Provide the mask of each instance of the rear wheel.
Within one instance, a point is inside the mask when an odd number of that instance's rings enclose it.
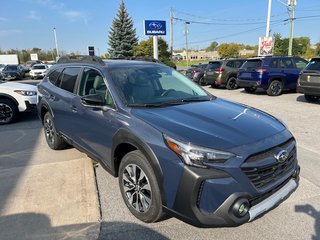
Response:
[[[204,81],[204,77],[201,77],[199,81],[199,85],[204,86],[208,84]]]
[[[304,96],[307,101],[310,102],[317,102],[320,98],[319,96],[307,95],[306,93]]]
[[[238,88],[238,86],[236,82],[236,78],[234,77],[230,77],[227,82],[226,87],[228,90],[234,90]]]
[[[19,111],[17,105],[12,101],[8,99],[0,99],[0,125],[5,124],[11,123],[15,121],[18,117]]]
[[[267,94],[270,96],[278,96],[282,93],[283,87],[283,85],[281,81],[275,80],[271,82],[267,90]]]
[[[244,90],[248,93],[254,93],[256,90],[256,88],[252,87],[245,87]]]
[[[121,162],[119,169],[119,184],[122,196],[125,203],[128,208],[133,215],[140,220],[148,223],[155,222],[161,218],[163,213],[162,208],[162,204],[160,190],[157,181],[156,177],[153,170],[148,161],[141,151],[137,150],[128,153],[124,156]]]
[[[65,141],[62,138],[57,132],[55,128],[55,127],[52,116],[50,113],[51,112],[47,112],[44,117],[43,123],[44,127],[44,130],[46,141],[49,147],[55,150],[57,150],[64,149],[67,145]]]

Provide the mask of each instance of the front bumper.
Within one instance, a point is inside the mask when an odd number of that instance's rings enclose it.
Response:
[[[297,89],[296,89],[298,93],[299,93],[315,96],[320,96],[320,84],[319,87],[315,87],[303,86],[304,87],[300,86],[297,86]]]
[[[234,227],[253,220],[262,214],[277,206],[283,200],[288,197],[298,187],[300,168],[297,164],[291,176],[282,183],[273,189],[259,196],[254,196],[249,192],[245,190],[245,186],[241,185],[225,173],[221,171],[214,170],[210,173],[203,169],[197,169],[186,167],[183,174],[175,203],[172,209],[165,209],[170,213],[178,218],[195,226],[200,227]],[[246,214],[241,216],[236,213],[239,206],[238,202],[243,202],[243,200],[249,203],[249,208]],[[233,190],[238,188],[238,192]],[[218,208],[213,207],[218,204]],[[212,212],[207,210],[212,208]]]

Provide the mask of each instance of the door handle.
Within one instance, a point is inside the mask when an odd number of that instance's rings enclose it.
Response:
[[[71,105],[71,107],[70,107],[72,111],[72,112],[76,113],[77,111],[77,107],[75,105]]]

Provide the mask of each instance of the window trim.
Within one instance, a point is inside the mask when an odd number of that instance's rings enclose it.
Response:
[[[118,109],[117,104],[113,95],[111,91],[110,90],[109,83],[105,75],[100,69],[90,66],[82,66],[81,73],[78,77],[78,83],[76,88],[75,89],[75,95],[80,98],[83,97],[79,95],[79,93],[82,77],[85,69],[87,68],[92,69],[96,71],[101,75],[103,79],[105,84],[106,84],[106,88],[109,92],[113,102],[113,106],[107,105],[103,105],[110,109],[117,111]]]

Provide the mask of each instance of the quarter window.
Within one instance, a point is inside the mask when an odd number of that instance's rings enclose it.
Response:
[[[58,86],[59,88],[60,84],[59,77],[62,70],[63,69],[57,69],[55,70],[49,74],[48,78],[50,82],[54,85]]]
[[[61,84],[61,88],[67,91],[72,93],[74,92],[74,88],[77,78],[78,75],[81,68],[79,67],[69,67],[71,68],[66,68],[63,72],[63,74]]]
[[[307,63],[308,62],[302,59],[293,59],[294,62],[296,66],[296,68],[300,69],[304,69],[306,67]]]

